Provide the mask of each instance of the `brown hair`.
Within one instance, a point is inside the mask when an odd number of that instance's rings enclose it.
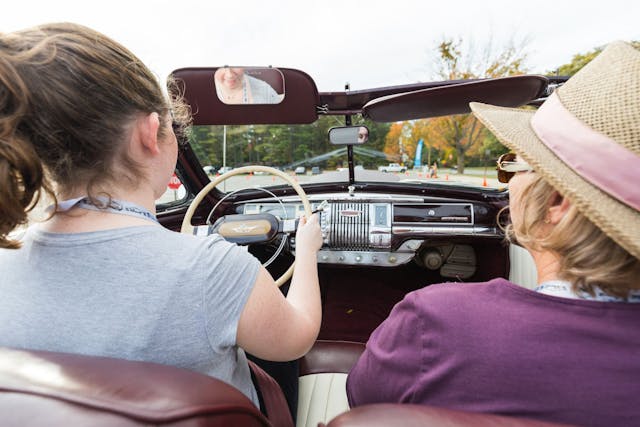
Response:
[[[619,245],[588,219],[572,204],[565,216],[547,235],[541,235],[540,229],[546,218],[548,209],[557,193],[555,189],[537,173],[532,181],[523,188],[519,198],[524,203],[522,207],[522,221],[516,226],[509,224],[505,229],[508,240],[515,240],[526,247],[536,250],[548,250],[558,255],[560,264],[560,278],[571,282],[574,292],[584,291],[593,295],[596,286],[611,295],[626,297],[629,291],[639,289],[640,261]]]
[[[138,114],[158,113],[161,121],[159,136],[166,132],[169,102],[151,71],[131,52],[116,42],[90,28],[68,23],[44,25],[8,34],[0,34],[0,183],[0,247],[18,247],[18,243],[7,238],[7,233],[27,220],[27,212],[38,202],[42,190],[52,195],[50,180],[55,182],[58,190],[71,191],[83,184],[88,196],[95,197],[94,191],[106,183],[123,182],[134,187],[142,176],[141,168],[127,155],[121,142]],[[115,177],[114,166],[117,161],[124,173]]]

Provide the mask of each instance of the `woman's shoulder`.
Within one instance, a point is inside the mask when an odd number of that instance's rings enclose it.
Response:
[[[448,301],[455,303],[459,303],[465,300],[476,300],[485,296],[491,296],[494,298],[501,295],[507,295],[512,294],[513,289],[519,287],[503,278],[496,278],[485,282],[446,282],[430,285],[407,294],[405,298],[410,298],[416,301],[427,300],[442,303]]]

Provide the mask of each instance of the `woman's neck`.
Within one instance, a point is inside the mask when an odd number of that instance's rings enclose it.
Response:
[[[90,210],[75,206],[66,212],[58,212],[42,224],[42,229],[49,232],[64,233],[85,232],[120,228],[141,225],[158,225],[156,223],[144,218],[120,214],[108,211]],[[133,191],[121,191],[115,190],[99,194],[109,194],[112,200],[123,201],[137,205],[147,210],[155,216],[155,200],[152,192],[141,189]],[[77,192],[58,194],[58,202],[79,198],[86,196]]]
[[[537,274],[537,280],[538,284],[552,280],[559,280],[560,262],[558,256],[549,251],[539,251],[529,250],[536,266]]]

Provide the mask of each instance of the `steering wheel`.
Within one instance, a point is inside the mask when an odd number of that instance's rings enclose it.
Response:
[[[220,184],[233,176],[254,172],[264,172],[281,178],[287,182],[296,192],[299,196],[304,207],[308,219],[312,213],[310,204],[306,194],[300,185],[288,175],[281,171],[271,167],[257,166],[246,166],[231,170],[217,177],[203,188],[196,196],[189,206],[182,223],[181,229],[181,233],[192,234],[194,228],[191,224],[191,220],[197,208],[207,194],[213,189]],[[257,215],[242,215],[240,221],[235,221],[239,226],[235,228],[245,235],[250,234],[254,229],[261,234],[267,234],[264,227],[272,228],[272,225],[263,219],[254,220],[249,217]],[[278,287],[283,284],[293,275],[295,260],[288,269],[275,282]]]

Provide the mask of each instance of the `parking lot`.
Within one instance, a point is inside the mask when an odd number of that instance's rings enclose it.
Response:
[[[355,176],[356,180],[369,181],[395,181],[438,182],[448,184],[458,184],[477,186],[484,186],[488,188],[501,188],[506,185],[497,181],[495,170],[486,170],[486,177],[483,168],[468,168],[463,175],[450,170],[443,170],[434,178],[430,178],[424,173],[415,170],[411,170],[401,173],[386,173],[382,174],[376,171],[368,170],[357,170]],[[283,184],[284,180],[278,177],[267,175],[247,175],[232,176],[220,185],[220,189],[224,191],[231,191],[248,187],[262,187]],[[344,170],[338,171],[324,171],[319,174],[312,174],[309,167],[305,174],[296,174],[289,170],[288,174],[298,183],[321,182],[335,182],[348,180],[348,171]],[[185,196],[184,186],[176,190],[168,189],[158,201],[158,203],[165,203],[181,199]]]

